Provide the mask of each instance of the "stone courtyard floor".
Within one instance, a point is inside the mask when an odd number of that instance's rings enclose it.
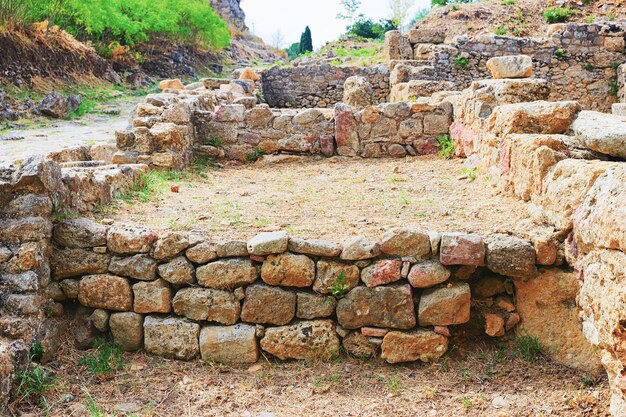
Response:
[[[443,160],[435,155],[397,160],[334,159],[306,160],[279,164],[249,164],[208,171],[204,177],[194,176],[165,182],[160,193],[149,197],[145,203],[125,200],[99,215],[133,223],[140,223],[156,229],[165,228],[206,231],[219,238],[248,238],[262,231],[284,229],[292,235],[340,240],[353,235],[378,236],[391,227],[409,225],[435,231],[462,231],[484,234],[522,230],[521,221],[529,218],[527,205],[516,198],[500,193],[487,173],[465,170],[460,159]],[[179,193],[170,192],[170,185],[178,184]]]
[[[123,367],[108,378],[97,377],[85,366],[77,364],[86,354],[73,348],[69,337],[60,352],[60,359],[47,366],[56,373],[55,389],[48,394],[49,412],[34,407],[13,405],[14,415],[65,417],[69,416],[216,417],[366,416],[372,417],[407,416],[606,416],[609,392],[605,377],[595,380],[556,364],[541,354],[531,363],[515,354],[514,342],[468,344],[452,340],[456,347],[437,363],[429,364],[418,363],[390,366],[378,360],[366,362],[343,356],[332,362],[277,362],[263,358],[256,365],[235,367],[204,363],[199,360],[188,362],[169,360],[140,353],[124,354]]]

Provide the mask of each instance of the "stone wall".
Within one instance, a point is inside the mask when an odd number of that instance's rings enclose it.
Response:
[[[435,30],[415,29],[403,37],[397,32],[387,33],[386,53],[391,69],[391,85],[393,89],[412,80],[438,80],[451,82],[449,89],[461,90],[468,87],[473,80],[490,78],[485,62],[495,56],[524,54],[532,57],[536,76],[549,82],[552,88],[549,100],[554,101],[569,99],[578,101],[584,108],[610,111],[611,104],[617,99],[611,92],[611,83],[615,82],[617,66],[626,61],[625,39],[626,35],[626,25],[608,22],[599,24],[583,25],[574,23],[553,25],[547,38],[520,38],[491,35],[472,37],[462,36],[455,39],[453,43],[444,44],[445,33]]]
[[[389,69],[384,65],[373,67],[337,67],[324,64],[292,67],[274,67],[261,73],[263,95],[266,103],[275,108],[332,108],[337,103],[342,102],[343,96],[344,83],[350,76],[362,76],[367,78],[372,86],[374,103],[385,103],[389,94]]]
[[[344,104],[337,104],[334,109],[314,109],[300,110],[271,109],[266,105],[259,105],[247,110],[243,105],[234,104],[218,106],[214,112],[198,111],[194,112],[193,120],[197,153],[240,160],[255,160],[261,151],[264,155],[280,153],[297,154],[320,154],[327,157],[335,155],[370,157],[403,157],[407,155],[431,154],[439,151],[438,136],[447,134],[452,114],[452,106],[447,100],[434,103],[387,103],[358,110]]]
[[[460,326],[473,321],[473,325],[460,327],[466,331],[473,326],[493,337],[500,337],[513,330],[519,321],[509,280],[521,282],[559,269],[545,263],[538,265],[533,242],[508,235],[494,235],[484,238],[473,234],[427,232],[411,227],[391,229],[380,238],[352,236],[341,243],[288,236],[284,231],[263,233],[247,241],[209,239],[180,232],[157,233],[141,227],[117,223],[107,226],[83,218],[56,223],[53,234],[52,279],[64,296],[57,301],[76,302],[90,310],[81,312],[86,330],[77,331],[80,344],[86,345],[103,332],[111,332],[115,343],[130,351],[141,349],[156,355],[187,360],[200,356],[205,360],[232,363],[256,362],[261,351],[281,359],[306,359],[338,356],[341,344],[347,353],[366,358],[379,355],[389,363],[436,360],[449,349],[449,337]],[[562,359],[565,363],[589,369],[584,359],[563,346]]]
[[[617,84],[619,88],[618,98],[621,103],[626,103],[626,63],[621,65],[618,69]]]

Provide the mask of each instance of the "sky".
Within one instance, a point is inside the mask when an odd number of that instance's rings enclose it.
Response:
[[[246,23],[254,34],[263,38],[266,43],[275,46],[278,30],[283,41],[280,46],[284,48],[295,42],[299,42],[301,34],[308,24],[312,32],[314,48],[317,49],[327,42],[337,39],[346,30],[346,22],[336,18],[337,14],[342,11],[339,0],[241,0],[241,6],[246,15]],[[389,17],[388,0],[363,0],[360,12],[375,20]],[[415,0],[415,5],[409,15],[414,15],[417,11],[430,5],[430,0]]]

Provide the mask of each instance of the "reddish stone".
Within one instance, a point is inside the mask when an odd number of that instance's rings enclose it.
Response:
[[[332,157],[334,155],[335,147],[334,140],[334,136],[330,135],[321,135],[320,138],[320,146],[321,152],[324,156],[328,157]]]
[[[448,327],[446,326],[434,326],[434,332],[441,335],[448,337],[452,336],[451,335]]]
[[[375,337],[383,337],[390,331],[387,329],[381,328],[367,327],[363,327],[362,329],[361,327],[361,332],[364,336]]]
[[[416,151],[418,155],[426,155],[437,154],[441,149],[436,138],[421,138],[423,139],[413,141],[413,146]]]
[[[477,235],[458,233],[444,233],[441,239],[440,262],[444,265],[465,265],[484,266],[485,250],[485,246],[481,237]]]
[[[359,141],[357,131],[357,123],[352,112],[352,108],[346,104],[338,103],[335,107],[335,138],[339,155],[354,155],[359,147]]]
[[[264,262],[265,258],[264,256],[252,255],[250,255],[250,259],[257,262]]]
[[[407,278],[409,274],[411,266],[411,263],[409,262],[404,262],[402,263],[401,276],[403,278]]]
[[[520,322],[520,318],[519,314],[515,313],[512,313],[508,318],[506,322],[505,327],[506,331],[510,331],[512,329]]]
[[[485,331],[487,335],[494,337],[499,337],[504,336],[505,331],[505,327],[504,320],[500,315],[489,313],[485,315],[486,326],[485,324]]]
[[[474,152],[474,144],[476,141],[476,135],[471,128],[465,126],[462,122],[456,121],[450,126],[450,136],[456,146],[456,155],[460,157],[464,157],[472,155]]]
[[[402,260],[384,260],[383,261],[379,261],[368,267],[362,270],[361,280],[370,288],[386,284],[397,281],[401,279]]]
[[[170,190],[173,193],[179,193],[179,186],[177,185],[171,185]]]

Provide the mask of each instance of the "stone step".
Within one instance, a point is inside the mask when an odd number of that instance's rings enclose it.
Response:
[[[592,111],[581,111],[571,127],[574,134],[581,143],[586,147],[592,150],[611,156],[619,158],[626,159],[626,115],[622,116],[603,113]]]
[[[612,114],[618,116],[626,116],[626,103],[614,103],[612,106]]]

